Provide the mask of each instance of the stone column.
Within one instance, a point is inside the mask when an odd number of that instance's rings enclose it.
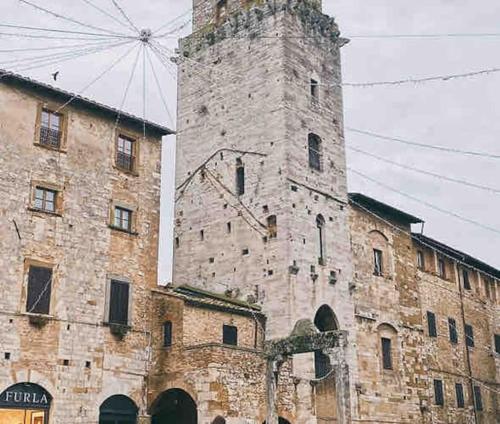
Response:
[[[351,413],[350,390],[350,381],[348,364],[346,363],[344,347],[341,340],[340,346],[324,351],[329,355],[333,371],[335,380],[337,403],[337,424],[351,424]]]

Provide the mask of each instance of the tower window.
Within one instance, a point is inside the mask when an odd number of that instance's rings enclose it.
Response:
[[[438,260],[438,271],[439,277],[443,278],[444,280],[446,277],[446,267],[444,259],[440,258]]]
[[[470,347],[474,347],[474,337],[473,328],[471,325],[465,324],[465,330],[466,346]]]
[[[227,15],[227,6],[228,8],[227,0],[217,0],[215,13],[216,23],[219,24],[223,22]]]
[[[374,275],[377,276],[382,276],[383,274],[383,255],[382,251],[377,249],[373,249],[374,261]]]
[[[223,325],[223,344],[236,346],[237,344],[237,340],[238,336],[237,327],[229,325]]]
[[[272,215],[267,218],[267,226],[268,230],[269,238],[276,238],[277,236],[277,219],[276,215]]]
[[[471,288],[469,274],[468,270],[464,269],[462,269],[462,277],[464,289],[469,290],[471,290]]]
[[[458,336],[455,319],[452,318],[448,318],[449,334],[450,342],[454,344],[458,343]]]
[[[464,397],[464,392],[463,385],[460,383],[456,383],[455,386],[456,392],[456,396],[457,408],[464,408],[465,404]]]
[[[444,401],[443,384],[442,380],[436,380],[436,378],[433,382],[434,388],[434,397],[435,405],[442,406],[444,405]]]
[[[417,266],[420,270],[424,270],[425,268],[425,262],[424,255],[423,251],[419,250],[417,253]]]
[[[241,159],[237,159],[236,164],[236,189],[237,195],[243,195],[245,192],[245,169]]]
[[[321,171],[321,138],[315,134],[310,133],[308,137],[309,162],[309,167],[314,170]]]
[[[324,265],[325,263],[325,220],[323,216],[319,214],[316,218],[316,224],[318,231],[318,247],[319,249],[318,254],[319,252],[318,260],[320,265]]]
[[[319,85],[317,80],[313,79],[311,79],[310,82],[310,91],[311,99],[313,102],[317,102],[319,99]]]
[[[481,388],[478,386],[474,386],[474,401],[475,409],[478,411],[482,411],[483,409],[482,397],[481,392]]]
[[[387,338],[381,338],[382,352],[382,360],[383,368],[386,370],[393,370],[392,355],[391,339]]]
[[[229,221],[226,225],[226,229],[228,234],[232,233],[231,232],[231,224]]]
[[[170,347],[172,344],[172,322],[170,321],[165,321],[163,325],[163,346],[166,347]]]
[[[433,312],[427,311],[427,315],[428,331],[429,337],[437,337],[437,333],[436,322],[435,314]]]

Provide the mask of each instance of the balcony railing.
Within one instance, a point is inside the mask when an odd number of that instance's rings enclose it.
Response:
[[[40,144],[54,148],[60,148],[61,140],[61,132],[62,131],[42,126],[40,130]]]

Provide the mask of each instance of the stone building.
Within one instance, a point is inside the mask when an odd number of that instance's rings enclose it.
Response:
[[[146,137],[142,120],[94,102],[17,75],[2,73],[0,83],[0,188],[3,197],[0,212],[0,259],[3,270],[0,282],[0,424],[26,424],[67,423],[97,423],[101,412],[101,423],[116,423],[117,408],[125,413],[119,422],[129,423],[126,412],[134,416],[146,414],[146,380],[151,328],[149,309],[152,288],[156,287],[157,252],[159,216],[161,138],[172,131],[149,122],[145,123]]]

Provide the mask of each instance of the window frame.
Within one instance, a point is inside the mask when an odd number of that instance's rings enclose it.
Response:
[[[56,190],[39,185],[34,186],[34,195],[33,208],[39,211],[51,214],[55,214],[57,210],[58,191]],[[52,194],[52,199],[50,202],[48,199],[48,194]],[[42,195],[41,198],[37,196],[40,191]],[[47,207],[48,204],[52,204],[52,208]],[[40,206],[37,205],[38,201],[41,202]]]
[[[39,103],[37,110],[35,129],[35,145],[42,148],[59,152],[65,153],[67,134],[67,115],[63,112],[55,112],[59,109],[58,105],[46,103]],[[50,116],[54,115],[59,118],[58,131],[58,144],[56,145],[42,141],[42,128],[47,128],[43,123],[43,113],[49,113],[49,126],[50,124]]]
[[[462,273],[461,271],[462,276],[462,280],[463,286],[465,290],[472,290],[472,285],[471,287],[470,279],[469,270],[462,268]]]
[[[444,406],[444,385],[442,380],[438,379],[433,379],[434,395],[434,405],[439,406]]]
[[[464,329],[464,331],[465,343],[468,348],[472,348],[475,347],[474,333],[473,326],[469,324],[465,324]]]
[[[106,300],[106,304],[105,317],[104,322],[109,325],[114,325],[126,327],[130,327],[132,319],[132,283],[127,279],[122,277],[116,276],[109,276],[108,279]],[[122,322],[114,321],[111,319],[112,307],[112,303],[113,287],[112,289],[114,283],[128,286],[128,292],[127,296],[128,302],[126,310],[126,323]]]
[[[120,171],[124,173],[136,176],[138,175],[137,171],[138,167],[139,147],[139,138],[125,131],[118,131],[115,138],[114,167]],[[130,154],[120,150],[120,141],[131,143]],[[119,157],[120,153],[124,158],[127,157],[130,162],[130,166],[122,166]]]
[[[383,268],[384,270],[383,263],[383,251],[379,249],[375,248],[373,248],[373,275],[379,277],[383,276]]]
[[[382,369],[385,371],[394,371],[394,365],[392,348],[392,339],[388,337],[381,337],[380,341],[381,345],[382,361]]]
[[[436,315],[434,312],[428,311],[427,312],[428,335],[430,337],[436,338],[438,336],[437,327]]]
[[[417,268],[422,271],[425,271],[425,256],[423,251],[422,250],[418,250],[417,253]]]
[[[494,351],[495,353],[500,355],[500,334],[494,334]]]
[[[163,347],[166,348],[171,347],[173,344],[173,324],[171,320],[165,320],[162,327],[163,333]]]
[[[455,384],[455,389],[456,407],[461,409],[465,408],[465,393],[464,388],[462,383],[458,382],[456,383]]]
[[[443,279],[445,279],[447,278],[446,265],[445,259],[440,257],[437,261],[438,271],[438,276]]]
[[[308,133],[308,161],[309,169],[318,172],[323,172],[322,159],[322,146],[323,142],[320,136],[314,133]],[[314,145],[313,147],[313,143],[317,143]]]
[[[236,326],[228,324],[223,324],[222,333],[222,344],[230,346],[238,346],[238,329]]]
[[[112,201],[110,203],[110,218],[109,227],[114,230],[131,235],[137,236],[138,234],[136,230],[137,226],[138,213],[136,208],[131,205],[125,203]],[[128,229],[116,224],[117,217],[116,214],[117,209],[121,211],[125,211],[129,213],[129,227]],[[122,219],[121,219],[121,221],[127,221]]]
[[[484,408],[482,396],[481,387],[477,385],[473,385],[474,410],[478,411],[483,411]]]
[[[36,261],[28,261],[26,263],[26,288],[25,311],[27,314],[46,315],[50,315],[51,311],[53,292],[54,294],[54,273],[55,267],[52,265],[43,263]],[[30,305],[30,288],[32,284],[31,273],[32,269],[46,270],[50,270],[50,275],[45,282],[42,282],[42,287],[40,293],[36,293],[34,302]],[[40,301],[45,298],[46,300],[47,306],[42,310],[34,308],[34,306],[39,306]],[[50,284],[48,283],[50,279]]]
[[[457,321],[453,318],[449,317],[448,319],[449,339],[452,344],[458,344],[458,330],[456,322]]]

